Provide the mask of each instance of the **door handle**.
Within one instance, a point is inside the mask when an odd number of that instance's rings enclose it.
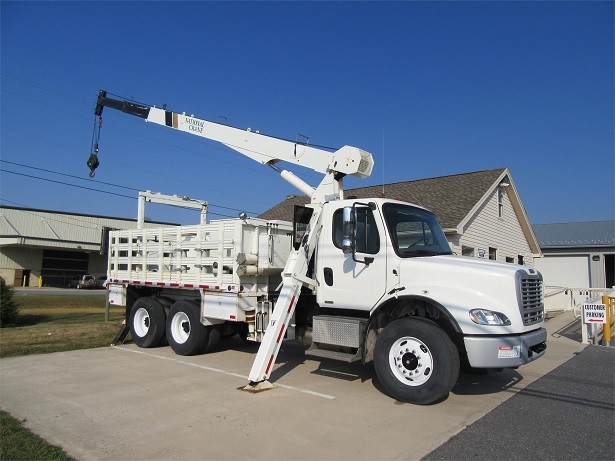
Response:
[[[324,274],[324,279],[325,283],[329,286],[332,286],[333,284],[333,272],[331,268],[329,267],[325,267],[323,272]]]

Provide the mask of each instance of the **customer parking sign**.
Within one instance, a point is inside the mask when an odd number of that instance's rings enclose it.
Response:
[[[606,322],[606,304],[583,304],[583,322],[586,324],[598,323],[605,324]]]

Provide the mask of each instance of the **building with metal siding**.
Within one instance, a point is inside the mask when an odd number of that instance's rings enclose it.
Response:
[[[565,223],[537,224],[533,226],[543,252],[544,258],[538,264],[547,285],[567,287],[609,288],[615,286],[615,220],[605,221],[577,222]]]
[[[18,207],[0,206],[0,275],[10,284],[17,286],[47,286],[66,287],[70,281],[84,274],[106,274],[107,261],[106,252],[108,231],[112,229],[126,229],[137,228],[137,220],[102,216]],[[146,222],[145,227],[159,227],[174,226],[177,224],[158,222]]]

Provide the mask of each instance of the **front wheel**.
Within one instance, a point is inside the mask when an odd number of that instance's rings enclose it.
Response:
[[[405,402],[424,405],[432,403],[446,396],[455,384],[459,373],[460,363],[457,349],[446,334],[433,322],[419,318],[403,318],[390,323],[377,338],[374,354],[374,367],[379,380],[387,392],[396,399]]]

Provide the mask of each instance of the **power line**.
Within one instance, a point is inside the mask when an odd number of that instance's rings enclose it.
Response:
[[[136,197],[126,195],[113,192],[96,189],[53,180],[30,175],[24,173],[20,173],[0,168],[0,172],[8,173],[35,179],[54,183],[67,186],[79,188],[121,197],[136,200]],[[210,210],[209,214],[222,217],[230,218],[234,218],[235,216],[228,215],[220,213],[212,212]],[[233,211],[245,211],[216,205],[212,205],[215,207],[226,209]]]
[[[152,171],[139,166],[126,164],[112,159],[108,159],[106,160],[132,169],[175,181],[187,185],[191,185],[206,190],[210,190],[221,194],[221,191],[213,188],[205,187],[201,184],[190,182],[184,179],[180,179],[167,175],[162,174],[156,171]],[[30,137],[35,137],[46,142],[52,143],[66,149],[70,149],[77,152],[82,153],[82,149],[78,149],[64,144],[61,144],[47,138],[39,136],[11,127],[6,127],[9,129],[16,132],[26,134]],[[253,198],[248,198],[244,197],[224,191],[225,196],[238,198],[244,200],[248,200],[266,205],[266,203],[258,201]],[[150,141],[155,141],[154,139],[142,136],[120,128],[113,127],[113,128],[137,137],[141,137]],[[175,149],[184,151],[196,155],[200,154],[187,149],[167,144],[165,144]],[[96,180],[78,177],[76,178],[96,182]],[[36,168],[28,165],[23,165],[24,167],[31,168]],[[57,174],[65,174],[58,172],[53,172]],[[1,123],[0,128],[5,128]],[[260,174],[264,172],[259,169]],[[215,207],[220,205],[211,205]]]
[[[83,178],[78,176],[45,169],[23,164],[2,159],[0,159],[0,162],[18,166],[22,167],[36,170],[60,175],[77,179],[82,180],[86,180],[90,182],[94,182],[115,187],[136,191],[138,192],[140,190],[138,189],[127,186],[115,184],[97,180],[87,178]]]
[[[17,175],[35,179],[50,182],[67,186],[79,188],[94,191],[103,193],[117,196],[131,199],[135,199],[135,197],[130,196],[113,192],[106,191],[68,183],[63,182],[35,176],[26,174],[24,173],[20,173],[0,168],[0,172],[3,172]]]
[[[92,179],[88,179],[73,175],[27,165],[2,159],[0,159],[0,162],[36,170],[59,175],[86,181],[93,182],[134,191],[140,192],[140,189],[134,188],[127,186],[116,184],[106,182]],[[2,169],[0,171],[28,177],[57,183],[74,187],[79,187],[95,191],[117,195],[119,195],[123,197],[134,198],[134,197],[95,189],[57,181],[50,180],[48,179]],[[214,204],[208,203],[208,207],[213,207],[239,212],[245,211],[251,214],[260,214],[253,211],[232,208]]]

